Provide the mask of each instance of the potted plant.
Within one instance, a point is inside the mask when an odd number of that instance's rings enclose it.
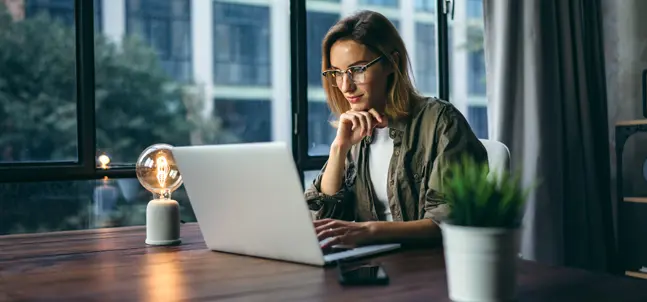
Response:
[[[521,227],[523,207],[530,190],[522,188],[520,174],[512,174],[506,171],[498,174],[490,173],[487,163],[478,163],[473,158],[464,156],[461,161],[451,164],[444,182],[444,192],[449,210],[447,215],[440,225],[442,230],[449,296],[454,301],[460,302],[487,301],[511,301],[516,299],[516,264],[518,252],[518,239]]]

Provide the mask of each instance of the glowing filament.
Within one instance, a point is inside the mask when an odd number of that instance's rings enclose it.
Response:
[[[161,187],[161,188],[165,188],[165,183],[169,172],[169,168],[170,168],[166,159],[164,156],[159,156],[156,161],[157,173],[157,179]]]

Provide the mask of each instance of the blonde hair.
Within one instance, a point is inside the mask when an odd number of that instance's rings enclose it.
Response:
[[[350,39],[365,46],[370,50],[383,57],[382,62],[387,62],[393,66],[394,72],[387,82],[389,92],[385,112],[386,116],[390,118],[399,118],[408,116],[412,103],[422,101],[422,97],[416,90],[410,78],[410,60],[404,42],[394,26],[385,16],[379,13],[365,10],[344,18],[331,27],[324,38],[322,44],[322,72],[331,68],[330,57],[330,49],[335,42]],[[330,109],[337,117],[351,108],[340,89],[332,86],[326,78],[322,77],[323,86]]]

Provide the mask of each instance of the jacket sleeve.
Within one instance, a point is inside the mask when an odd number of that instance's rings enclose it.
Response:
[[[347,220],[352,220],[354,215],[353,203],[354,201],[354,185],[350,184],[348,177],[354,177],[354,172],[348,170],[354,168],[354,164],[351,164],[347,158],[340,189],[335,194],[331,195],[325,194],[321,192],[321,187],[322,177],[328,163],[327,161],[317,176],[305,191],[305,198],[310,210],[315,212],[315,219],[329,218]]]
[[[454,107],[450,105],[445,108],[441,113],[436,128],[436,156],[433,162],[425,193],[424,218],[434,218],[440,220],[448,215],[449,211],[443,196],[443,179],[446,175],[451,163],[461,159],[462,154],[467,154],[471,156],[478,162],[483,162],[487,163],[488,159],[486,149],[474,133],[464,116]]]

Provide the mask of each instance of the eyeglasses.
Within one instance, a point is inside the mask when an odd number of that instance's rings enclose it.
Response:
[[[336,70],[325,70],[322,74],[328,81],[334,87],[339,87],[343,85],[344,74],[348,74],[350,80],[351,80],[356,84],[361,84],[365,82],[366,77],[365,73],[368,68],[384,57],[380,56],[375,59],[364,65],[356,66],[349,67],[346,71]]]

